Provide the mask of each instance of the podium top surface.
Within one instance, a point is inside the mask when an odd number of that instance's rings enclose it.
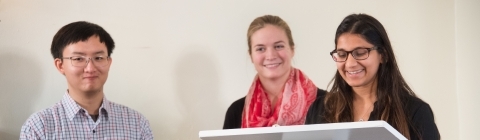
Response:
[[[318,124],[304,125],[286,126],[272,127],[250,128],[237,129],[217,130],[199,131],[199,137],[203,140],[406,140],[406,138],[386,122],[384,121],[366,121],[364,122],[350,122],[338,123]]]

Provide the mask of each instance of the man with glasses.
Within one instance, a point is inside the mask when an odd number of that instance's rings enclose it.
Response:
[[[112,62],[111,54],[114,48],[114,41],[106,31],[101,27],[92,23],[82,21],[71,23],[63,27],[57,32],[52,41],[51,50],[57,70],[66,77],[68,84],[68,88],[61,101],[49,108],[31,115],[22,127],[21,132],[20,139],[154,139],[147,119],[138,112],[125,106],[107,100],[104,95],[103,87],[107,79],[110,66]]]

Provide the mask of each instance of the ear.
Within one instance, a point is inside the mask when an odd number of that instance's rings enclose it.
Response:
[[[388,61],[388,56],[385,54],[380,55],[381,59],[380,57],[381,60],[380,63],[383,64],[387,63]]]
[[[385,64],[386,62],[388,57],[385,49],[383,47],[378,49],[377,48],[377,52],[379,56],[378,58],[380,62],[380,64]]]
[[[108,66],[110,67],[113,61],[112,57],[109,57],[109,62]]]
[[[292,52],[292,59],[294,57],[295,53],[295,49],[294,48],[296,47],[292,46],[291,45],[292,50],[291,48]]]
[[[64,66],[63,63],[64,65],[63,61],[59,58],[55,58],[54,60],[54,64],[58,71],[63,75],[65,75],[64,69],[63,66]]]
[[[250,55],[249,56],[251,61],[252,64],[253,62],[252,53],[249,51],[246,52]]]

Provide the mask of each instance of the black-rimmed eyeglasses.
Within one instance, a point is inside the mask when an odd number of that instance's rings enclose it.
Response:
[[[369,53],[371,50],[375,50],[379,48],[375,46],[376,47],[368,48],[357,48],[351,51],[335,50],[333,50],[330,54],[335,62],[345,62],[350,54],[352,54],[353,58],[356,60],[364,60],[368,58],[369,57]]]

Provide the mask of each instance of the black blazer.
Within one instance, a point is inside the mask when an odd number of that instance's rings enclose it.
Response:
[[[413,123],[409,127],[411,138],[411,140],[419,140],[420,138],[413,133],[414,127],[418,131],[421,136],[422,140],[439,140],[440,136],[439,132],[434,120],[434,116],[432,111],[429,105],[420,99],[412,96],[405,97],[407,102],[404,105],[404,109],[406,109],[407,117]],[[326,93],[320,93],[317,97],[316,101],[311,105],[309,110],[307,114],[306,124],[315,124],[326,123],[323,117],[324,109],[324,101]],[[379,114],[380,112],[377,107],[378,106],[375,102],[374,109],[371,113],[369,121],[376,120],[380,120],[380,118],[375,118],[375,116],[380,116]]]

